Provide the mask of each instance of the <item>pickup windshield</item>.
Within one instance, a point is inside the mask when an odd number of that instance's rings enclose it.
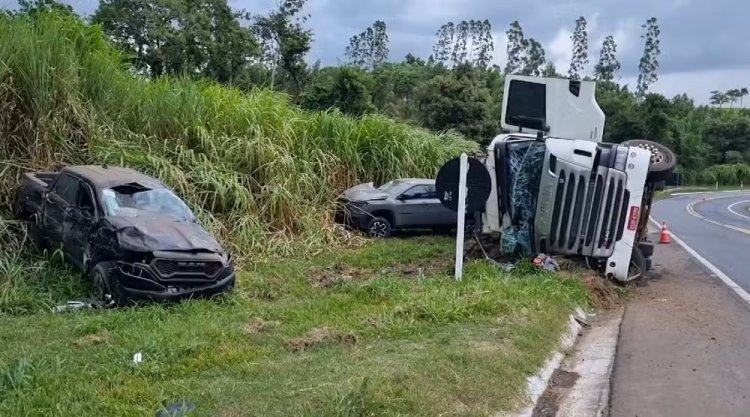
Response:
[[[105,213],[109,216],[119,216],[134,217],[146,214],[155,214],[164,215],[180,221],[194,221],[194,215],[184,202],[171,191],[165,188],[157,189],[151,189],[139,184],[129,184],[105,189],[102,193]]]
[[[508,142],[506,163],[507,173],[507,183],[506,183],[508,210],[512,224],[502,232],[501,249],[504,254],[525,256],[536,255],[534,245],[534,226],[541,174],[543,168],[546,148],[543,142],[535,141]]]

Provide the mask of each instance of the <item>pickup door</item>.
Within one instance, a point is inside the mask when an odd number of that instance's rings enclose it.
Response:
[[[44,204],[43,227],[45,235],[53,249],[62,247],[64,255],[74,264],[80,268],[84,268],[84,254],[89,234],[96,221],[97,212],[94,195],[90,186],[76,177],[63,172],[46,195]]]

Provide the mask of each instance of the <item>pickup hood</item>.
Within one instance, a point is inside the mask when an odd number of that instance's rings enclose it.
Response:
[[[383,200],[387,199],[388,195],[380,191],[374,187],[373,183],[368,183],[355,186],[346,190],[342,195],[346,199],[352,201],[364,201]]]
[[[214,237],[205,230],[200,224],[186,221],[179,221],[167,216],[145,214],[134,217],[116,216],[109,217],[108,220],[118,233],[118,240],[123,248],[140,251],[183,251],[200,250],[209,251],[220,254],[224,252],[221,246]]]

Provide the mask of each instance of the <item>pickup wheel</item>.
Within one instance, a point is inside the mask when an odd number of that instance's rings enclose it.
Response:
[[[368,236],[375,238],[387,238],[391,236],[392,228],[390,222],[386,219],[382,217],[375,217],[370,220],[367,227],[367,232]]]
[[[95,288],[95,294],[97,299],[106,301],[106,296],[110,295],[116,306],[125,306],[131,303],[126,295],[122,292],[119,280],[111,274],[111,271],[114,266],[114,262],[100,262],[89,273],[91,280]]]
[[[659,143],[647,140],[636,139],[623,142],[623,145],[628,146],[637,147],[651,151],[651,159],[648,172],[648,180],[655,182],[664,181],[670,177],[676,164],[676,156],[669,148]]]

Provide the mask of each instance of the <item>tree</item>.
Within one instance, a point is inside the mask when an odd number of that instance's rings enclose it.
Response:
[[[231,83],[236,75],[243,70],[258,53],[258,46],[250,29],[241,26],[239,22],[241,14],[233,12],[225,0],[102,0],[91,21],[101,25],[104,31],[116,45],[134,56],[133,65],[135,69],[155,77],[165,74],[180,74],[209,77],[223,83]]]
[[[543,67],[546,61],[545,52],[541,44],[532,38],[527,41],[527,47],[525,52],[523,55],[523,67],[521,71],[521,75],[541,76],[544,70]]]
[[[61,3],[55,0],[18,0],[19,9],[17,13],[32,16],[43,11],[53,10],[59,12],[70,15],[75,15],[73,8],[69,5]]]
[[[527,48],[528,43],[524,37],[523,31],[518,21],[514,21],[506,32],[507,40],[507,45],[506,49],[507,55],[507,62],[504,71],[506,75],[514,74],[521,70],[524,63],[524,54]]]
[[[639,99],[643,98],[648,90],[649,86],[658,80],[657,71],[659,67],[660,43],[659,37],[660,31],[656,17],[651,17],[642,27],[646,31],[641,37],[644,41],[644,51],[639,64],[639,74],[637,84],[637,89],[636,94]]]
[[[492,96],[480,70],[465,64],[458,67],[450,73],[433,77],[419,88],[416,99],[418,117],[425,127],[438,131],[444,131],[454,129],[473,139],[486,142],[497,133],[497,123],[491,116]]]
[[[433,54],[434,60],[447,66],[449,64],[453,51],[455,31],[455,27],[453,22],[449,22],[443,25],[442,25],[436,34],[437,40],[433,48]]]
[[[436,34],[437,39],[433,49],[434,59],[446,66],[454,67],[468,61],[481,68],[486,68],[492,60],[494,49],[494,42],[492,36],[491,23],[487,20],[473,20],[467,21],[463,20],[456,25],[451,22],[444,24]]]
[[[460,64],[465,62],[468,56],[468,51],[467,47],[468,43],[468,38],[470,35],[470,27],[469,22],[463,20],[456,26],[455,41],[451,59],[452,67],[455,67]]]
[[[481,68],[487,68],[493,57],[494,47],[494,42],[492,36],[492,30],[491,23],[487,20],[481,21],[477,20],[472,22],[471,26],[472,38],[472,62],[477,66]]]
[[[174,68],[176,61],[182,60],[182,48],[181,41],[178,31],[171,23],[179,18],[178,5],[176,1],[166,0],[101,0],[91,22],[101,25],[104,32],[114,44],[134,57],[132,63],[133,67],[154,77],[162,75],[168,67]]]
[[[725,94],[729,102],[731,107],[733,107],[735,102],[740,99],[741,95],[740,89],[731,89],[727,91],[726,90]]]
[[[576,25],[573,33],[571,37],[572,43],[572,52],[571,63],[569,71],[569,76],[571,79],[578,80],[581,78],[581,73],[588,62],[588,50],[587,23],[585,18],[582,16],[576,20]]]
[[[313,79],[305,93],[302,103],[303,107],[313,110],[326,110],[332,108],[336,108],[343,112],[357,117],[374,109],[371,103],[371,81],[366,73],[359,68],[345,67],[330,67],[321,70],[315,74]]]
[[[557,73],[554,63],[550,61],[549,63],[548,61],[542,72],[542,76],[545,77],[558,77],[561,75]]]
[[[743,107],[743,97],[748,95],[748,88],[746,87],[742,87],[744,88],[740,88],[740,93],[739,97],[740,101],[740,107]]]
[[[723,104],[727,103],[729,99],[726,93],[720,91],[714,90],[715,91],[711,91],[710,102],[714,105],[718,105],[720,108],[723,107]]]
[[[371,26],[361,33],[350,38],[350,43],[345,52],[350,64],[359,67],[371,70],[386,61],[389,53],[387,29],[385,22],[378,20]]]
[[[253,28],[261,43],[263,62],[272,69],[271,88],[274,88],[276,81],[276,71],[279,66],[282,70],[284,75],[291,79],[291,88],[297,95],[301,92],[305,75],[307,70],[307,66],[304,60],[305,54],[309,51],[312,38],[312,32],[304,26],[310,15],[301,13],[307,0],[281,0],[278,8],[267,15],[254,17]]]
[[[621,66],[616,56],[617,45],[612,35],[608,35],[603,42],[600,54],[599,61],[594,68],[595,74],[595,79],[601,81],[613,81],[616,73],[620,70]]]

